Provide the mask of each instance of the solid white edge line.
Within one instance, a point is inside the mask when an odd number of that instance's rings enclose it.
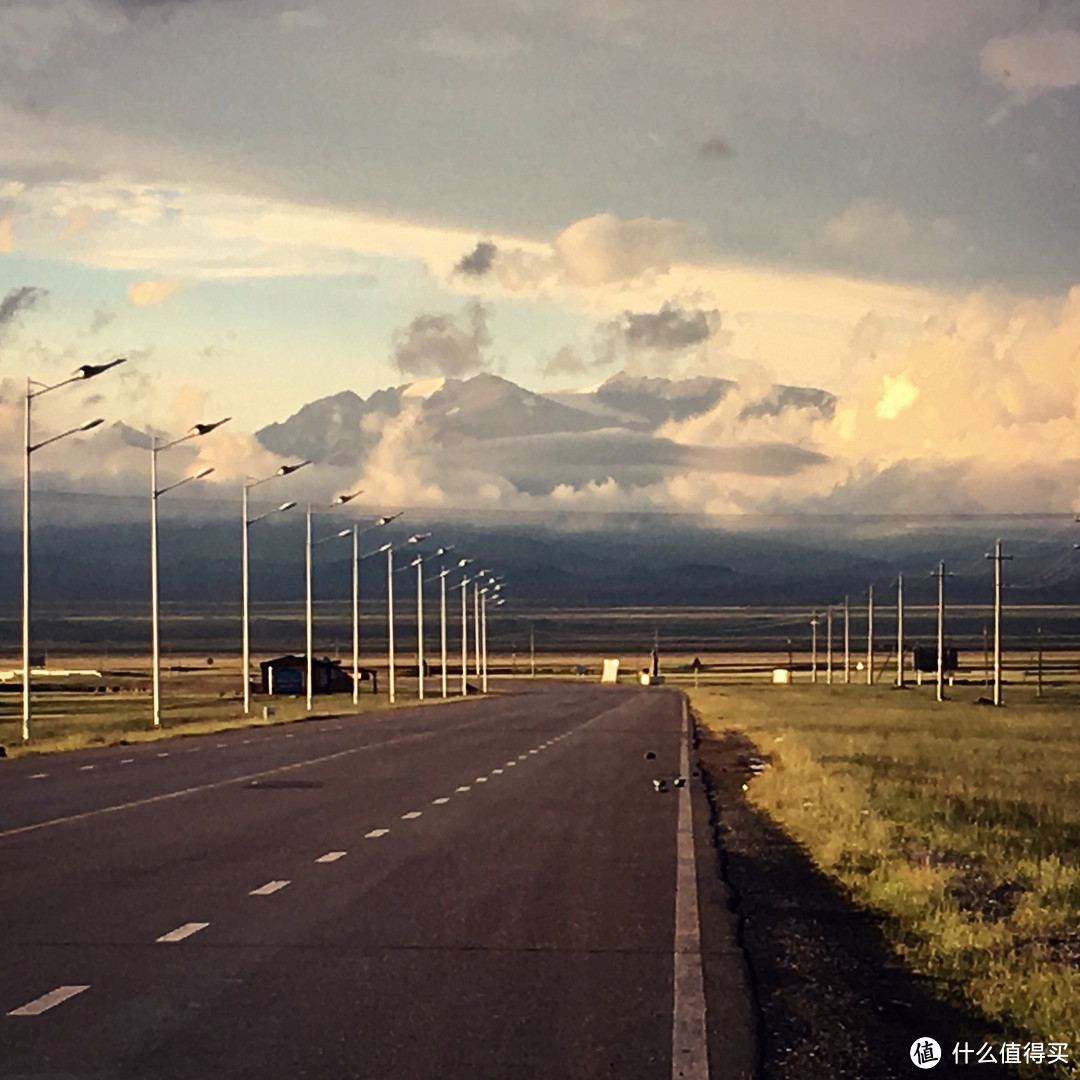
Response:
[[[287,878],[286,880],[277,880],[271,881],[250,892],[249,895],[254,896],[263,896],[270,895],[282,889],[291,883]]]
[[[156,943],[173,943],[181,941],[209,926],[209,922],[190,922],[183,925],[156,939]]]
[[[83,985],[61,986],[22,1006],[9,1012],[7,1016],[36,1016],[90,988],[89,984]]]
[[[702,963],[697,873],[694,849],[692,806],[689,782],[679,789],[678,809],[673,982],[672,1080],[708,1080],[709,1072],[705,998]],[[689,723],[687,700],[682,698],[682,741],[680,751],[680,776],[689,777]]]
[[[331,851],[316,859],[316,863],[332,863],[344,857],[347,853],[344,851]]]

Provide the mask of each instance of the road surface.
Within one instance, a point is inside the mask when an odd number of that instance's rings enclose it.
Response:
[[[75,1080],[208,1080],[212,1078],[424,1080],[434,1078],[750,1077],[753,1064],[752,1020],[739,954],[708,839],[706,804],[697,782],[657,794],[652,781],[687,769],[681,696],[666,690],[557,685],[481,700],[0,762],[0,1076]]]

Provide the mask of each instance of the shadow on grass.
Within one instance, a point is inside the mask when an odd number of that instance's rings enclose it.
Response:
[[[959,1004],[956,989],[905,970],[887,942],[880,917],[854,905],[841,890],[780,827],[746,801],[742,788],[752,774],[751,761],[762,754],[744,734],[730,731],[717,738],[699,729],[698,752],[712,807],[712,821],[722,875],[732,891],[757,1004],[761,1080],[881,1080],[917,1076],[968,1076],[977,1056],[973,1053],[969,1066],[953,1064],[953,1047],[966,1044],[976,1052],[989,1040],[997,1060],[1002,1041],[1023,1041]],[[926,1035],[940,1043],[943,1060],[933,1070],[921,1071],[910,1061],[911,1044]],[[1009,1078],[1019,1075],[1006,1065],[979,1064],[975,1076]]]

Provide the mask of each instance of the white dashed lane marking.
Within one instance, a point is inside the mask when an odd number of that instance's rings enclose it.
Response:
[[[221,743],[215,744],[215,748],[223,748],[227,746],[229,744],[222,742],[224,743]]]
[[[516,766],[517,762],[518,761],[509,761],[506,763],[507,767],[512,767]]]
[[[423,812],[417,811],[412,811],[402,815],[402,820],[409,820],[417,818],[421,816]]]
[[[89,989],[89,985],[81,985],[77,986],[62,986],[8,1013],[9,1016],[37,1016],[82,992]]]
[[[470,791],[471,785],[461,785],[454,790],[457,792],[465,792]]]
[[[318,863],[330,863],[335,862],[346,855],[346,851],[333,851],[325,854],[315,860]]]
[[[365,838],[378,838],[388,834],[391,830],[383,828],[384,829],[375,829],[365,834]]]
[[[492,775],[498,775],[503,773],[505,771],[501,768],[496,768],[492,770]]]
[[[440,797],[433,800],[433,805],[442,805],[447,803],[450,801],[449,797]]]
[[[80,771],[88,771],[93,769],[96,767],[93,765],[87,765],[80,767]]]
[[[133,758],[128,758],[126,759],[121,759],[119,763],[122,764],[134,763],[135,759]]]
[[[164,758],[170,756],[168,752],[160,752],[155,755],[159,758]]]
[[[477,777],[475,782],[480,783],[487,782],[489,777],[485,776],[480,776],[482,777]]]
[[[173,943],[181,941],[207,927],[210,924],[206,922],[191,922],[183,925],[155,940],[159,943]]]
[[[288,880],[276,880],[267,883],[260,887],[250,892],[249,895],[256,896],[263,896],[270,895],[286,887],[291,882]]]
[[[38,779],[45,778],[49,775],[46,773],[41,773],[37,774],[33,774],[28,778],[33,779]]]

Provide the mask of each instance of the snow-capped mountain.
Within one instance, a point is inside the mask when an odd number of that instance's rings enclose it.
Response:
[[[378,391],[366,400],[349,390],[309,403],[285,421],[269,425],[256,433],[261,444],[275,453],[339,465],[357,465],[378,438],[379,420],[398,416],[405,407],[418,408],[435,441],[443,443],[496,440],[618,430],[639,435],[653,432],[666,422],[683,420],[710,411],[738,385],[729,379],[706,377],[681,380],[631,377],[622,372],[589,391],[537,394],[499,376],[485,372],[467,379],[433,379]],[[825,417],[831,416],[837,399],[827,392],[812,388],[777,386],[742,410],[743,417],[774,415],[789,409],[806,409]]]

